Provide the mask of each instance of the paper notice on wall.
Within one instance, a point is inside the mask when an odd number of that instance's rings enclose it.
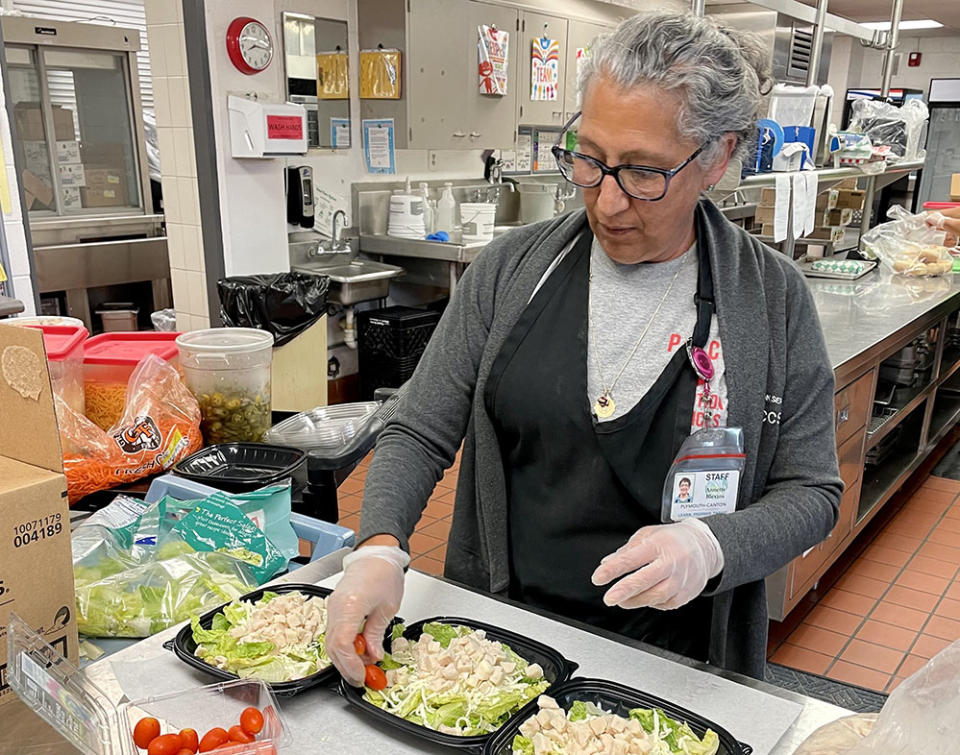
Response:
[[[314,209],[315,224],[314,229],[324,235],[329,236],[334,213],[341,209],[348,216],[344,222],[346,226],[350,226],[349,217],[349,207],[347,197],[315,186],[314,195]]]
[[[559,40],[543,37],[532,39],[531,66],[531,101],[558,101],[560,45]]]
[[[533,146],[532,133],[528,131],[520,131],[517,136],[516,163],[515,170],[518,172],[528,172],[532,170],[532,150]]]
[[[534,164],[533,169],[536,172],[551,171],[557,170],[556,162],[552,154],[552,148],[561,133],[556,131],[538,130],[535,146]]]
[[[777,175],[775,179],[775,188],[776,192],[774,220],[774,241],[779,242],[784,241],[787,236],[789,212],[790,208],[790,177],[787,175]]]
[[[508,78],[508,59],[509,33],[491,26],[481,25],[478,29],[478,84],[480,93],[503,96],[507,94]]]
[[[395,160],[394,119],[364,119],[362,123],[363,143],[364,156],[367,172],[377,174],[396,174]]]
[[[5,160],[2,156],[4,146],[1,138],[0,141],[0,211],[4,215],[9,215],[12,210],[10,194],[10,190],[7,178],[7,168]]]
[[[330,117],[331,142],[332,148],[349,148],[351,145],[350,122],[350,118],[340,118]]]

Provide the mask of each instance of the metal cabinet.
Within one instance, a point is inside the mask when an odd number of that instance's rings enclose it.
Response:
[[[518,85],[518,10],[485,2],[458,0],[419,0],[406,4],[393,0],[358,0],[359,38],[361,48],[396,47],[403,52],[401,68],[401,98],[397,100],[361,100],[361,118],[393,118],[395,122],[395,143],[398,148],[425,149],[459,149],[512,148],[514,144]],[[510,32],[509,81],[506,95],[487,95],[480,92],[477,71],[478,29],[479,25],[492,25]]]
[[[563,126],[564,120],[565,94],[568,88],[565,73],[567,69],[568,27],[568,20],[560,17],[525,11],[521,11],[516,57],[520,62],[519,90],[520,92],[518,120],[520,125],[543,126]],[[532,46],[535,39],[544,36],[558,40],[560,45],[559,64],[558,92],[556,101],[536,101],[531,98]]]
[[[577,51],[582,50],[587,50],[598,36],[610,30],[610,28],[597,24],[571,19],[568,23],[568,29],[566,45],[564,52],[566,71],[564,90],[564,122],[568,121],[580,108],[578,82],[579,75]]]

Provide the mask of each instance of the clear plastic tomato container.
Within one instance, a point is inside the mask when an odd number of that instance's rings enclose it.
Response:
[[[256,707],[263,715],[264,723],[254,742],[215,750],[220,755],[279,755],[282,748],[290,744],[292,736],[274,694],[266,684],[257,680],[239,680],[202,686],[115,705],[108,696],[69,661],[15,614],[11,612],[7,639],[8,655],[7,681],[18,697],[80,751],[94,755],[142,755],[145,751],[137,748],[133,740],[133,728],[142,717],[152,717],[158,719],[161,734],[178,733],[186,727],[196,730],[199,738],[216,726],[226,730],[240,722],[240,714],[246,707]]]
[[[88,339],[84,345],[83,372],[86,416],[105,431],[113,426],[123,414],[128,380],[138,364],[145,356],[153,354],[171,363],[178,362],[178,348],[175,341],[179,333],[169,332],[136,331],[105,333]]]
[[[53,392],[57,395],[73,410],[81,414],[85,412],[85,403],[83,385],[83,365],[84,343],[87,339],[88,331],[84,326],[64,325],[32,325],[28,326],[42,331]]]

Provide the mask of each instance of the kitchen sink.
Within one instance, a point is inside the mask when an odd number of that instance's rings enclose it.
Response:
[[[403,272],[403,268],[371,260],[355,259],[345,262],[341,259],[326,261],[321,258],[308,262],[296,264],[291,268],[295,271],[328,276],[331,282],[327,300],[344,305],[349,305],[364,301],[387,297],[390,279],[397,277]]]

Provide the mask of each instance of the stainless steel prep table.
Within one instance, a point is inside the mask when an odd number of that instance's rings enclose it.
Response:
[[[849,712],[841,708],[781,690],[761,682],[713,670],[707,671],[669,661],[641,649],[639,643],[621,644],[411,570],[400,614],[411,620],[445,614],[477,618],[490,623],[501,624],[548,642],[580,665],[578,676],[597,676],[632,684],[717,720],[734,734],[754,747],[756,755],[790,755],[804,738],[819,726]],[[353,709],[329,687],[280,700],[294,734],[294,744],[285,751],[299,755],[330,752],[361,755],[371,752],[414,753],[450,753],[446,748],[425,743],[385,726]],[[85,673],[115,701],[147,694],[159,694],[213,681],[178,661],[162,644],[176,634],[175,627],[89,666]],[[333,586],[344,550],[293,572],[284,581],[316,581]]]

